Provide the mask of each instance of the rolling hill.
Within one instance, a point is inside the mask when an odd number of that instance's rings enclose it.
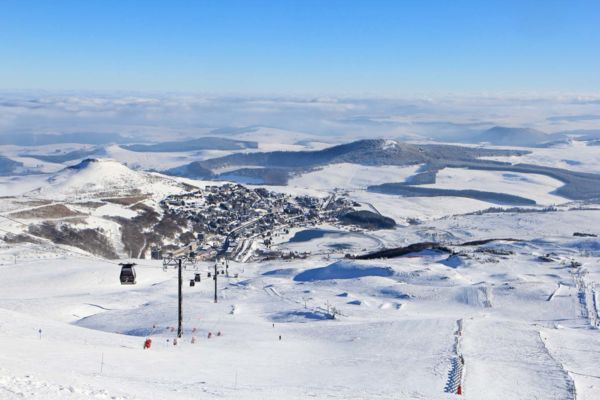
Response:
[[[287,179],[291,174],[306,171],[316,167],[332,164],[345,163],[364,165],[412,165],[425,163],[442,158],[454,160],[471,160],[479,157],[490,156],[497,156],[520,155],[527,152],[512,150],[502,150],[473,148],[445,145],[418,145],[383,139],[369,139],[333,146],[322,150],[306,151],[282,151],[243,153],[237,153],[202,161],[198,161],[165,171],[167,175],[184,176],[190,178],[204,178],[208,176],[207,171],[213,172],[219,169],[228,168],[227,176],[234,176],[240,174],[249,177],[249,170],[261,168],[258,174],[260,178],[275,176],[276,181],[264,180],[261,183],[282,184],[287,184]],[[241,167],[236,171],[235,166]]]
[[[511,127],[495,126],[475,136],[471,141],[475,143],[487,143],[495,145],[506,146],[538,147],[550,142],[563,139],[565,135],[557,134],[548,134],[539,130],[528,128],[515,128]]]

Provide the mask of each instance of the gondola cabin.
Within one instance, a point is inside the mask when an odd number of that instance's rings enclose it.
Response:
[[[121,267],[120,277],[120,281],[122,285],[136,284],[136,274],[134,266],[137,264],[131,263],[123,263],[118,265],[122,266]]]
[[[201,274],[199,273],[195,273],[194,280],[196,282],[201,282]]]

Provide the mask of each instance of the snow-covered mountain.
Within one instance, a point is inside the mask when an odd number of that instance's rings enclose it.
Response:
[[[184,223],[177,227],[170,215],[165,215],[159,202],[167,196],[192,190],[196,187],[159,174],[132,170],[117,161],[106,159],[85,159],[79,163],[47,176],[24,177],[23,189],[18,193],[18,187],[10,188],[17,195],[6,198],[1,209],[9,219],[4,219],[11,239],[14,243],[44,240],[77,248],[98,256],[116,258],[126,255],[138,257],[147,257],[152,245],[162,245],[164,241],[179,244],[179,235],[187,229]],[[155,227],[161,224],[167,227],[160,237],[154,233]],[[30,189],[31,184],[35,184],[35,189]]]
[[[55,199],[75,199],[122,196],[136,194],[146,194],[159,200],[167,195],[183,191],[186,185],[170,177],[154,173],[132,170],[123,164],[110,159],[89,158],[84,160],[77,164],[65,168],[47,178],[43,185],[29,193],[32,195]]]
[[[534,147],[564,138],[564,135],[558,134],[548,134],[539,130],[528,128],[522,128],[495,126],[475,136],[472,141],[476,143],[479,142],[503,146],[511,146]]]
[[[334,164],[346,163],[371,166],[392,165],[400,165],[404,166],[426,163],[441,159],[456,160],[469,160],[480,157],[489,156],[500,156],[521,155],[527,152],[515,150],[484,149],[469,147],[425,144],[421,145],[407,143],[385,139],[368,139],[332,146],[318,150],[257,152],[247,153],[236,153],[225,156],[194,162],[166,170],[166,174],[199,179],[207,179],[216,175],[216,178],[227,180],[233,177],[254,178],[258,183],[285,185],[291,174],[305,172],[313,168]],[[225,168],[229,169],[225,176],[214,174]]]

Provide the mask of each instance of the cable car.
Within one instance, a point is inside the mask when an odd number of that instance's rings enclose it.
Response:
[[[201,274],[199,273],[195,273],[194,280],[196,282],[201,282]]]
[[[122,285],[132,284],[136,284],[136,274],[134,266],[137,264],[131,263],[122,263],[118,265],[122,266],[121,267],[120,277],[120,281]]]
[[[189,286],[192,287],[196,286],[195,285],[195,280],[193,279],[192,278],[189,282]]]

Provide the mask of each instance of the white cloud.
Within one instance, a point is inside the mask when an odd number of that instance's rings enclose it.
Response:
[[[600,95],[561,94],[555,95],[455,95],[407,98],[281,97],[255,97],[170,94],[116,94],[112,95],[88,93],[0,93],[0,133],[29,132],[42,133],[75,132],[110,132],[143,137],[177,137],[205,135],[215,128],[252,126],[267,126],[325,136],[374,137],[409,135],[418,135],[443,137],[484,129],[492,125],[525,126],[548,131],[597,128],[598,120],[576,117],[580,115],[600,115]],[[552,118],[556,116],[573,116],[569,118]]]

